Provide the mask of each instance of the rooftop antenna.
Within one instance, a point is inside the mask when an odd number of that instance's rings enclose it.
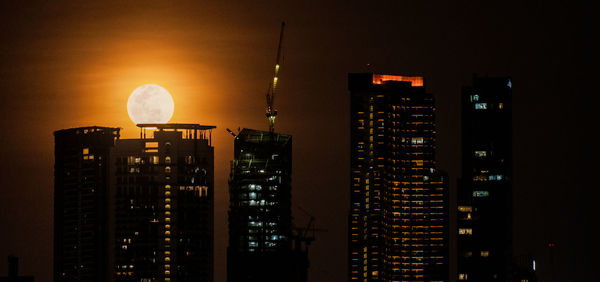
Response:
[[[278,74],[280,66],[281,51],[282,47],[282,43],[284,32],[285,22],[282,22],[281,27],[279,42],[277,53],[276,62],[274,68],[273,78],[269,85],[268,92],[267,90],[266,97],[267,106],[266,111],[266,116],[268,120],[269,124],[269,130],[272,134],[274,131],[275,119],[277,115],[277,111],[274,107],[275,90],[276,90],[278,79]]]

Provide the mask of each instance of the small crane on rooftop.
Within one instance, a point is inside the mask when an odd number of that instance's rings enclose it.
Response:
[[[266,116],[268,120],[269,124],[269,132],[273,133],[274,131],[275,119],[277,115],[277,111],[274,107],[275,90],[276,90],[278,79],[278,74],[280,67],[280,63],[282,44],[283,36],[284,34],[285,22],[282,22],[281,27],[279,42],[277,53],[276,62],[274,68],[273,78],[269,85],[266,95],[267,108],[266,109]]]

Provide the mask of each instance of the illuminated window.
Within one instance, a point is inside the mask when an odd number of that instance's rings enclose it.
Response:
[[[473,181],[487,181],[488,179],[488,177],[484,175],[476,175],[474,176],[473,177]]]
[[[145,148],[158,148],[159,145],[158,142],[146,142],[145,144]]]
[[[499,109],[503,109],[503,103],[499,103],[498,105]]]
[[[415,138],[411,138],[411,144],[423,144],[424,142],[424,138],[422,137],[413,137]]]
[[[466,274],[461,273],[460,275],[459,273],[459,280],[468,280],[468,275]]]
[[[165,231],[165,235],[170,235],[170,231],[166,230],[168,231]]]
[[[192,156],[186,156],[185,159],[186,164],[191,164],[193,163],[193,159]]]
[[[476,103],[475,105],[475,109],[478,110],[483,110],[487,109],[487,103]]]
[[[171,209],[171,205],[170,204],[166,204],[165,207],[165,209],[168,209],[166,210]]]
[[[470,206],[458,206],[458,210],[461,212],[472,212],[472,207]]]
[[[489,251],[481,251],[480,255],[482,256],[480,257],[489,257]]]
[[[499,181],[503,179],[503,176],[501,175],[489,175],[489,180],[492,181]]]
[[[487,155],[487,151],[475,151],[475,157],[480,157],[478,158],[486,157]]]
[[[170,229],[171,226],[167,224],[166,226],[165,224],[165,229]]]
[[[170,242],[170,238],[168,237],[166,237],[165,240],[165,242]]]
[[[165,159],[165,163],[167,164],[171,164],[171,157],[170,156],[166,156]]]
[[[473,197],[481,198],[482,197],[488,197],[489,195],[489,191],[473,191]]]
[[[171,201],[171,199],[170,198],[166,198],[165,201],[166,203],[170,203]]]
[[[159,162],[159,157],[157,156],[151,156],[151,163],[154,164],[158,164]]]
[[[165,167],[165,173],[171,173],[171,168],[172,167],[169,166]]]
[[[171,186],[169,185],[165,185],[165,189],[167,189],[167,190],[171,188]]]
[[[479,95],[477,94],[473,94],[475,95],[471,95],[471,97],[470,97],[472,102],[475,101],[479,101]]]
[[[459,228],[459,235],[472,235],[472,228]]]
[[[171,218],[170,217],[166,217],[168,218],[165,218],[165,222],[171,222]]]
[[[89,148],[83,148],[83,154],[85,155],[89,154]]]
[[[165,194],[165,196],[170,196],[171,194],[171,192],[170,191],[166,191]]]

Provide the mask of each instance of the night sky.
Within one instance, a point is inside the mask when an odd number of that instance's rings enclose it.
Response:
[[[316,217],[317,227],[329,230],[319,233],[310,250],[310,281],[346,281],[347,247],[346,230],[349,201],[349,96],[346,77],[348,72],[425,75],[427,91],[435,94],[437,106],[438,166],[450,174],[451,194],[456,190],[456,179],[460,174],[460,86],[470,84],[473,73],[513,77],[515,254],[528,254],[537,258],[540,281],[565,281],[588,281],[598,263],[597,233],[591,231],[598,223],[598,120],[594,69],[598,48],[591,43],[598,35],[592,7],[570,1],[393,1],[219,1],[215,4],[191,2],[143,1],[100,1],[96,4],[76,1],[1,1],[0,11],[0,276],[6,275],[6,255],[19,255],[22,275],[34,275],[37,281],[50,281],[52,273],[53,175],[53,130],[92,125],[122,127],[122,137],[136,138],[139,132],[127,115],[126,104],[129,94],[142,83],[157,83],[172,92],[176,110],[171,122],[214,125],[215,167],[215,277],[218,282],[225,281],[226,258],[229,161],[233,158],[233,139],[224,128],[267,129],[264,99],[275,58],[280,22],[287,22],[276,107],[279,111],[276,131],[293,134],[293,212],[297,225],[304,226],[309,218],[297,208],[301,207]],[[547,242],[556,242],[555,259],[551,265]]]

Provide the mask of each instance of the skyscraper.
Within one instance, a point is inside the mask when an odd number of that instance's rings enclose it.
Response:
[[[214,156],[210,133],[214,126],[204,126],[196,124],[141,124],[141,139],[122,139],[117,141],[117,145],[110,159],[115,163],[114,180],[114,217],[114,261],[116,278],[120,280],[149,280],[158,279],[166,281],[212,281],[213,252]],[[150,138],[145,135],[146,128],[156,128]]]
[[[119,129],[106,127],[83,127],[55,131],[54,202],[54,281],[105,281],[109,279],[109,257],[110,235],[108,230],[109,218],[110,168],[112,164],[110,160],[110,153],[119,137]]]
[[[215,127],[193,124],[141,124],[139,139],[119,139],[119,129],[92,127],[56,131],[56,197],[55,214],[59,215],[55,221],[55,269],[60,270],[54,280],[125,281],[213,281],[213,204],[214,200],[213,151],[210,132]],[[100,252],[97,265],[89,257],[95,252]]]
[[[297,274],[295,260],[292,253],[291,192],[292,150],[292,136],[284,134],[247,129],[243,129],[240,133],[235,136],[234,147],[234,159],[231,164],[230,190],[229,231],[228,264],[228,281],[232,282],[243,281],[296,281]]]
[[[508,281],[512,256],[512,102],[511,79],[507,77],[474,77],[472,86],[465,86],[462,91],[462,177],[458,185],[458,279],[473,281]]]
[[[435,111],[433,95],[425,92],[424,77],[412,76],[365,74],[349,74],[349,89],[351,94],[351,198],[349,219],[349,281],[446,281],[448,274],[448,222],[447,177],[435,168]]]

